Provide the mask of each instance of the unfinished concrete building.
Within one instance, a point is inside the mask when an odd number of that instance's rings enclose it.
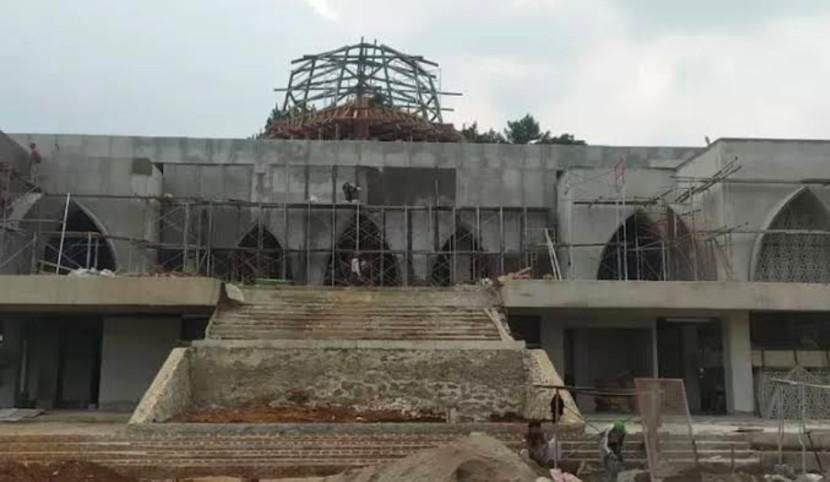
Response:
[[[0,136],[2,215],[0,269],[9,288],[2,292],[3,366],[0,397],[4,406],[133,408],[175,346],[205,337],[205,328],[222,296],[220,281],[247,283],[260,279],[280,279],[295,285],[338,287],[351,284],[351,259],[366,261],[365,283],[373,288],[447,287],[530,268],[531,280],[512,281],[500,288],[513,338],[545,351],[568,386],[629,387],[635,377],[653,376],[684,379],[692,412],[757,412],[768,401],[765,380],[796,365],[826,377],[830,339],[825,319],[830,308],[830,221],[828,192],[830,141],[720,139],[705,148],[453,143],[455,131],[442,124],[438,88],[431,85],[432,96],[420,96],[431,79],[422,59],[364,43],[300,61],[283,109],[301,108],[302,115],[275,121],[259,139],[209,139],[14,133]],[[354,80],[324,94],[333,104],[313,111],[316,62],[331,61],[327,76],[351,57],[375,66],[372,72],[350,72]],[[126,293],[74,287],[64,279],[19,276],[37,274],[64,275],[81,269],[111,270]],[[368,81],[394,58],[418,72],[402,96]],[[609,397],[578,396],[581,411],[627,411],[632,407]],[[28,147],[35,142],[44,160],[36,183],[29,182]],[[199,277],[183,296],[186,280],[135,277],[160,273]],[[359,187],[357,199],[347,201],[343,186]],[[39,300],[26,291],[55,290]]]
[[[502,289],[513,332],[531,345],[544,348],[565,380],[576,385],[625,386],[635,376],[684,377],[694,411],[755,411],[754,379],[809,359],[813,369],[824,370],[827,332],[822,317],[828,306],[827,169],[830,144],[822,141],[722,139],[705,149],[402,143],[356,141],[228,140],[13,134],[14,148],[3,151],[7,160],[25,170],[25,146],[35,141],[45,159],[38,193],[9,185],[2,269],[8,274],[61,273],[81,267],[109,268],[120,275],[177,271],[240,282],[257,278],[283,278],[296,284],[337,285],[348,283],[348,261],[356,252],[371,259],[371,283],[376,286],[448,286],[529,267],[537,281],[512,282]],[[49,316],[4,314],[4,343],[22,358],[11,360],[3,390],[6,403],[133,406],[176,341],[200,337],[210,311],[203,309],[77,317],[71,329]],[[347,181],[361,187],[360,202],[346,203],[340,188]],[[619,409],[592,397],[578,400],[583,411]],[[125,357],[122,348],[142,353],[140,362]],[[62,353],[64,361],[43,359],[43,353]]]

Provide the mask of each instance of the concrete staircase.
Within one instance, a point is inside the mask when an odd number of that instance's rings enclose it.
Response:
[[[489,424],[469,428],[440,425],[429,427],[421,423],[387,429],[377,426],[308,429],[296,428],[275,433],[213,430],[202,432],[198,429],[188,432],[167,431],[105,435],[0,435],[0,459],[21,462],[51,463],[66,460],[83,460],[107,466],[125,474],[143,478],[179,478],[224,475],[228,476],[273,478],[332,474],[350,468],[380,463],[406,456],[420,450],[444,444],[473,431],[483,431],[499,439],[516,451],[523,446],[524,424]],[[699,456],[703,466],[729,469],[733,454],[737,471],[758,463],[758,452],[751,450],[745,440],[711,436],[698,437]],[[598,437],[570,434],[562,437],[562,467],[573,471],[583,462],[595,467],[600,466]],[[633,468],[647,466],[641,437],[632,433],[625,446],[626,466]]]
[[[501,340],[499,330],[485,310],[496,305],[495,296],[485,289],[477,287],[458,287],[441,289],[421,288],[396,289],[392,288],[331,288],[281,287],[277,288],[247,288],[243,290],[244,303],[229,301],[219,305],[209,325],[207,337],[212,339],[231,340],[293,339],[384,340]]]
[[[760,452],[752,449],[749,441],[742,437],[734,437],[719,435],[697,435],[696,441],[698,460],[703,467],[711,469],[727,469],[733,466],[738,470],[756,466],[761,462]],[[602,464],[598,449],[600,442],[598,436],[584,435],[578,439],[564,440],[561,445],[563,459],[578,462]],[[689,440],[678,437],[671,437],[660,445],[669,462],[684,465],[693,465],[694,459]],[[646,468],[648,464],[642,434],[628,434],[624,448],[624,455],[627,466],[634,468]]]

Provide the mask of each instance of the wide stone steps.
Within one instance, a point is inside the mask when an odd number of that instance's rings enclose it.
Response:
[[[486,290],[475,288],[424,289],[407,290],[362,288],[358,289],[312,288],[293,288],[259,289],[243,289],[244,303],[227,302],[218,308],[209,327],[208,338],[235,340],[294,339],[436,340],[448,340],[497,341],[501,339],[498,329],[484,310],[494,305],[495,299]]]
[[[437,431],[433,432],[407,433],[340,433],[333,431],[322,433],[284,433],[265,435],[227,435],[218,433],[179,435],[173,431],[168,435],[126,434],[111,436],[83,435],[14,435],[0,436],[0,460],[45,463],[67,460],[83,460],[105,465],[126,474],[150,478],[219,475],[281,477],[335,473],[346,468],[375,464],[402,457],[418,451],[447,443],[466,434]],[[732,464],[741,467],[757,463],[759,456],[743,442],[698,441],[699,459],[704,463]],[[563,461],[570,463],[586,462],[600,464],[598,440],[592,437],[572,440],[566,439],[561,442]],[[504,427],[486,430],[515,450],[522,447],[524,426],[508,424]],[[626,443],[624,454],[629,467],[644,467],[646,463],[641,441],[635,439]],[[667,442],[665,449],[670,459],[677,463],[692,463],[691,455],[682,443]]]

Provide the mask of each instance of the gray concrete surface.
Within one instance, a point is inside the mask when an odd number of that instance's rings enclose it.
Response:
[[[163,422],[186,410],[241,409],[253,403],[277,406],[301,402],[313,406],[349,406],[359,411],[391,410],[444,417],[450,408],[456,408],[461,421],[488,421],[491,415],[517,414],[524,417],[549,418],[550,389],[536,388],[535,384],[556,385],[561,381],[543,351],[480,348],[450,349],[403,348],[389,349],[356,348],[322,344],[306,347],[282,347],[237,343],[225,347],[221,342],[174,350],[145,394],[130,423]]]
[[[755,310],[774,311],[830,311],[830,285],[815,283],[682,282],[612,281],[570,280],[562,281],[533,280],[516,280],[508,283],[500,289],[506,308],[540,308],[570,310],[644,310],[653,316],[701,313],[711,315],[733,311],[751,311]]]
[[[251,348],[274,349],[315,349],[319,350],[336,349],[351,349],[358,350],[362,349],[383,350],[525,350],[525,343],[520,341],[451,341],[429,340],[425,341],[409,340],[328,340],[324,339],[316,340],[291,339],[279,340],[218,340],[206,339],[192,342],[192,346],[197,347]]]
[[[207,278],[130,277],[78,277],[39,275],[0,275],[0,312],[65,312],[86,310],[98,313],[109,312],[136,313],[169,310],[179,310],[183,308],[212,310],[218,302],[221,290],[221,281]]]
[[[98,405],[102,410],[125,411],[132,411],[136,406],[179,339],[182,321],[177,317],[151,317],[129,316],[127,317],[105,317],[103,324],[103,335],[101,359],[100,386]]]
[[[291,404],[293,399],[301,398],[311,405],[350,406],[360,411],[392,410],[445,416],[447,410],[454,407],[462,419],[487,420],[490,415],[511,413],[522,414],[526,408],[525,396],[528,379],[526,354],[522,352],[498,350],[364,350],[335,349],[317,350],[196,347],[192,349],[191,368],[193,401],[191,408],[198,410],[217,408],[238,408],[257,401],[275,405]]]
[[[172,350],[130,418],[129,423],[134,424],[164,422],[187,409],[192,402],[190,354],[187,348],[177,348]]]

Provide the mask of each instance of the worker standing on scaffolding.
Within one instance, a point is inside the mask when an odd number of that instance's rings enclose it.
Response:
[[[39,167],[41,163],[42,159],[41,155],[38,150],[35,143],[30,143],[29,147],[30,147],[29,165],[30,169],[30,182],[35,185],[39,184],[38,183]]]
[[[361,267],[360,255],[356,252],[354,252],[350,261],[350,285],[357,285],[362,282]]]

